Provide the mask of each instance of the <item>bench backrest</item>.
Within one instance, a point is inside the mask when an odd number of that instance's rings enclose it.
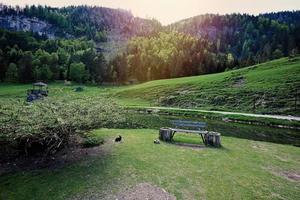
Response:
[[[173,125],[177,128],[187,128],[191,129],[202,130],[206,128],[207,124],[204,122],[187,121],[185,120],[172,120],[171,123]]]

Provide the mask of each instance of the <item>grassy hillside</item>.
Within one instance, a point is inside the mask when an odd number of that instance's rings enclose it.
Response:
[[[299,115],[300,111],[295,109],[295,101],[296,91],[300,92],[300,57],[291,59],[285,58],[241,69],[222,73],[190,77],[153,81],[138,85],[121,89],[117,91],[116,96],[124,99],[125,104],[131,101],[140,102],[136,100],[147,101],[152,105],[169,106],[176,106],[184,108],[196,108],[218,110],[252,112],[261,113],[288,114]],[[297,101],[298,107],[300,106],[300,100]]]

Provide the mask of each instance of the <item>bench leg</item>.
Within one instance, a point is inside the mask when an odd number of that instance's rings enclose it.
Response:
[[[203,142],[206,146],[207,145],[205,141],[205,139],[203,135],[204,134],[200,134]]]
[[[177,131],[172,131],[171,135],[171,139],[170,137],[171,141],[173,141],[173,138],[176,132]]]

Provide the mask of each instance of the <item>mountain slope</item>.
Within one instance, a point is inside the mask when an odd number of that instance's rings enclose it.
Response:
[[[276,50],[286,56],[294,49],[300,46],[299,33],[300,21],[300,11],[287,11],[285,12],[269,13],[256,16],[245,14],[233,14],[223,15],[211,14],[201,15],[179,21],[168,26],[167,29],[170,30],[177,31],[197,37],[204,38],[212,42],[218,53],[232,53],[237,60],[245,65],[254,64],[253,60],[258,60],[261,62],[269,60],[265,58],[276,58],[276,54],[272,53]]]
[[[157,28],[161,27],[160,23],[155,20],[151,20],[134,17],[131,12],[124,10],[101,7],[79,6],[72,6],[60,8],[56,8],[45,6],[27,6],[24,8],[6,6],[1,4],[0,7],[0,27],[7,29],[18,31],[29,31],[36,32],[40,34],[47,34],[48,32],[49,27],[53,27],[57,30],[49,30],[53,34],[58,37],[66,37],[67,35],[75,37],[79,37],[84,36],[90,39],[101,40],[97,34],[99,32],[108,32],[113,31],[117,32],[125,37],[131,37],[137,35],[151,34]]]
[[[79,37],[86,37],[93,40],[98,43],[98,49],[107,52],[113,52],[113,56],[118,50],[123,48],[128,40],[136,36],[152,36],[161,31],[177,31],[210,41],[214,53],[221,57],[218,62],[220,66],[228,60],[232,63],[230,67],[235,66],[248,66],[256,63],[278,58],[284,56],[288,56],[292,51],[299,50],[300,44],[300,39],[299,35],[300,27],[300,11],[291,11],[263,14],[256,16],[245,14],[231,14],[225,15],[209,14],[201,15],[179,21],[168,26],[163,26],[156,20],[152,20],[135,17],[128,11],[120,9],[114,9],[102,7],[78,6],[72,6],[60,8],[54,8],[46,6],[27,6],[23,8],[0,5],[0,27],[11,30],[24,31],[32,31],[36,33],[45,35],[49,38],[62,37],[68,38]],[[231,54],[228,59],[227,54]]]
[[[254,112],[261,113],[284,114],[290,114],[299,115],[300,97],[296,103],[299,108],[295,108],[295,101],[296,91],[300,92],[300,57],[291,59],[285,58],[237,70],[229,71],[222,73],[198,76],[181,78],[153,81],[129,87],[122,90],[117,93],[118,97],[134,99],[134,98],[141,99],[151,102],[152,105],[169,106],[185,108],[196,108],[217,110],[232,111]]]
[[[97,44],[97,49],[107,54],[114,54],[123,47],[125,42],[129,39],[135,36],[144,36],[153,34],[160,30],[162,26],[159,22],[155,20],[145,19],[133,16],[131,12],[121,9],[115,9],[103,7],[79,6],[72,6],[60,8],[55,8],[47,6],[27,6],[24,8],[16,7],[12,7],[0,4],[0,28],[12,31],[17,31],[32,32],[40,36],[44,36],[50,39],[64,38],[69,39],[84,37],[90,40],[94,40]]]

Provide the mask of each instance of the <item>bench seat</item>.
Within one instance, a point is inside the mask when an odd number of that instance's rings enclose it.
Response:
[[[174,132],[189,133],[200,134],[204,134],[208,133],[208,131],[194,130],[180,129],[174,128],[170,128],[170,130],[172,130]]]

